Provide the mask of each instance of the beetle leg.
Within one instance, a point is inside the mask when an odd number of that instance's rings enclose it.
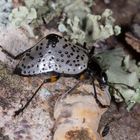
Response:
[[[80,81],[78,81],[75,85],[66,92],[61,96],[60,100],[64,98],[71,92],[79,85]]]
[[[61,101],[63,98],[64,98],[76,88],[82,80],[86,79],[86,77],[84,73],[83,73],[79,75],[77,75],[74,77],[78,80],[79,80],[76,84],[63,94],[60,98]],[[58,100],[59,100],[59,99],[58,98]]]
[[[54,75],[56,76],[53,76],[49,78],[44,80],[34,93],[31,97],[30,99],[29,97],[29,99],[23,107],[16,111],[15,110],[14,117],[15,117],[19,115],[21,113],[23,113],[24,109],[27,108],[30,103],[36,95],[43,85],[44,83],[53,82],[57,81],[58,80],[60,76],[58,75]]]
[[[103,105],[100,101],[97,96],[97,94],[95,84],[93,79],[93,84],[94,92],[93,96],[94,96],[96,103],[100,106],[98,107],[104,108],[108,108],[110,106],[108,105]]]

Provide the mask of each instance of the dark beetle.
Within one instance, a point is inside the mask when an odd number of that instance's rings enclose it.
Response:
[[[102,70],[100,66],[96,60],[93,56],[93,50],[89,51],[83,47],[78,45],[73,45],[71,42],[60,36],[55,34],[49,34],[35,45],[21,54],[15,57],[17,58],[21,56],[22,54],[22,59],[16,67],[14,71],[14,73],[19,75],[26,76],[31,76],[40,74],[45,73],[54,73],[56,74],[44,81],[24,107],[17,111],[16,110],[16,115],[23,111],[25,107],[27,107],[29,103],[43,84],[43,83],[56,81],[61,75],[63,75],[79,77],[79,79],[90,79],[93,81],[96,79],[99,83],[101,87],[106,85],[107,81],[107,77],[105,73]],[[95,92],[94,96],[98,104],[102,107],[107,107],[106,105],[102,105],[99,101],[96,94],[95,86],[94,86],[94,90]],[[94,81],[93,84],[94,85]]]

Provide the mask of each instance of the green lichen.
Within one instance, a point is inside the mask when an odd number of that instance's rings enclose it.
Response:
[[[20,26],[31,23],[33,19],[37,18],[37,14],[35,9],[33,8],[29,9],[31,10],[27,9],[25,6],[21,6],[17,8],[15,8],[13,9],[11,14],[9,15],[9,19],[11,23],[15,26]]]
[[[83,1],[79,0],[74,0],[74,1],[69,3],[69,4],[64,7],[64,11],[70,19],[71,19],[76,16],[81,20],[84,18],[86,18],[84,17],[88,14],[86,13],[90,13],[90,9]]]
[[[68,33],[73,33],[71,34],[70,35],[71,40],[74,40],[72,41],[76,43],[79,39],[80,41],[79,42],[83,43],[83,41],[82,41],[85,37],[85,32],[79,29],[80,19],[76,16],[75,16],[73,21],[69,19],[67,21],[67,27],[63,24],[62,23],[58,25],[60,26],[57,28],[61,31],[64,31]]]
[[[34,29],[40,27],[44,24],[44,20],[43,22],[42,18],[46,19],[45,20],[47,25],[54,17],[58,17],[62,11],[63,10],[59,8],[55,8],[54,3],[52,1],[48,0],[39,0],[41,1],[35,0],[25,0],[24,6],[20,6],[16,8],[13,9],[9,16],[9,19],[12,24],[16,27],[21,27],[25,29],[29,34],[30,37],[34,37]]]
[[[38,9],[38,8],[43,6],[45,3],[45,1],[43,0],[25,0],[25,5],[29,8],[34,8]]]
[[[37,18],[37,14],[35,8],[32,8],[28,9],[27,7],[23,6],[19,6],[18,8],[14,8],[10,14],[9,16],[9,20],[12,25],[16,27],[21,27],[25,29],[29,34],[30,37],[34,37],[34,34],[32,28],[29,24],[33,22],[33,20]]]
[[[130,110],[136,102],[140,103],[140,84],[139,80],[140,76],[140,66],[136,65],[136,64],[135,60],[130,59],[129,55],[126,55],[123,49],[122,48],[118,48],[96,55],[101,59],[99,59],[102,65],[105,65],[107,70],[106,72],[108,77],[109,82],[113,84],[114,87],[118,89],[121,94],[121,96],[115,92],[114,94],[116,99],[120,101],[124,100],[122,99],[122,95],[124,99],[127,105],[128,105],[127,109]],[[128,87],[123,85],[124,84],[125,84],[131,87],[132,87],[132,89]],[[118,83],[124,83],[122,84],[116,84]]]
[[[34,37],[35,36],[34,34],[34,30],[33,32],[34,28],[35,28],[41,25],[43,23],[41,22],[40,24],[38,19],[42,18],[41,16],[45,11],[46,13],[47,7],[48,6],[42,7],[45,5],[45,1],[41,0],[40,1],[34,0],[24,0],[25,4],[24,6],[20,6],[18,7],[13,9],[9,16],[10,23],[16,27],[21,27],[25,29],[29,34],[30,37]]]
[[[34,8],[36,10],[37,16],[36,21],[37,19],[37,21],[41,19],[39,18],[43,18],[41,17],[45,15],[44,14],[45,14],[49,11],[49,5],[47,5],[46,0],[25,0],[25,6],[29,9]],[[46,16],[47,16],[46,14],[45,17]]]
[[[1,0],[0,3],[0,27],[6,27],[9,23],[9,21],[8,17],[12,10],[12,5],[13,7],[12,2],[12,0]]]
[[[120,32],[120,27],[118,26],[114,26],[114,22],[115,22],[114,18],[112,16],[112,11],[108,9],[106,9],[101,16],[99,15],[94,15],[88,14],[87,16],[87,20],[86,35],[86,40],[89,40],[89,42],[93,40],[93,41],[104,40],[108,38],[113,35],[118,35]],[[89,36],[88,33],[91,32],[91,33]],[[90,36],[90,40],[89,38]]]
[[[91,14],[87,9],[85,13],[80,15],[78,13],[72,14],[69,15],[69,13],[66,15],[68,15],[68,19],[61,22],[58,27],[59,31],[61,31],[65,32],[69,35],[71,39],[75,39],[76,41],[81,43],[85,42],[92,43],[96,41],[103,40],[107,39],[108,38],[113,35],[117,35],[119,34],[121,30],[119,26],[115,26],[114,24],[115,20],[112,16],[112,11],[108,9],[106,9],[103,13],[102,15],[95,15]],[[67,12],[69,11],[65,11]],[[72,12],[74,13],[74,11]]]

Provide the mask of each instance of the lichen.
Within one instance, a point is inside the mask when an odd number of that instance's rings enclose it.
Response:
[[[94,15],[92,14],[87,10],[83,15],[81,11],[81,16],[80,14],[73,11],[74,14],[69,14],[68,10],[65,10],[65,12],[67,12],[68,19],[61,22],[58,27],[59,31],[65,32],[69,35],[72,40],[74,39],[78,42],[82,43],[86,42],[91,43],[96,42],[94,41],[104,40],[108,38],[113,35],[119,35],[121,30],[120,27],[116,25],[116,27],[114,24],[115,20],[112,16],[112,11],[108,9],[107,9],[101,14],[103,15]]]
[[[140,66],[136,65],[136,61],[131,59],[129,55],[126,55],[126,54],[122,48],[117,48],[112,50],[106,51],[101,54],[96,55],[99,59],[102,65],[102,66],[106,66],[106,71],[108,78],[109,82],[112,83],[113,86],[119,90],[119,93],[113,90],[112,94],[114,94],[117,101],[122,101],[124,97],[126,103],[128,107],[126,108],[129,110],[133,107],[135,103],[140,103],[140,84],[139,80],[140,76]],[[123,84],[128,85],[128,86],[124,86]],[[128,87],[129,85],[131,87]],[[121,92],[121,96],[120,94]],[[118,83],[120,84],[117,84]]]
[[[9,20],[8,17],[12,9],[13,4],[12,6],[12,0],[1,0],[0,3],[0,26],[3,27],[7,26],[9,24]]]
[[[117,35],[120,34],[120,27],[118,26],[114,26],[115,19],[112,16],[112,11],[108,9],[107,9],[102,13],[101,17],[100,15],[96,15],[88,14],[87,16],[87,20],[86,35],[86,40],[89,40],[89,42],[93,41],[104,40],[108,38],[113,35]],[[89,36],[88,33],[91,32],[91,33]],[[90,36],[90,40],[89,38]]]
[[[15,26],[20,26],[31,23],[33,19],[37,18],[37,14],[35,9],[33,8],[29,9],[31,10],[27,9],[25,6],[21,6],[17,8],[15,8],[13,9],[11,14],[9,15],[9,19],[11,23]]]
[[[45,2],[44,0],[38,0],[40,1],[36,0],[25,0],[25,5],[29,8],[37,8],[43,6]]]

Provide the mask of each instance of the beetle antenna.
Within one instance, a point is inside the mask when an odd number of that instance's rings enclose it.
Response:
[[[114,89],[118,94],[119,92],[119,94],[124,101],[125,101],[125,98],[121,95],[123,94],[119,91],[120,90],[116,88],[110,83],[107,84],[109,87],[110,88]]]
[[[112,84],[116,85],[114,84],[118,85],[122,85],[132,90],[136,91],[137,90],[133,87],[123,83],[113,83],[107,82],[110,84],[108,85]]]
[[[116,88],[112,85],[116,85],[114,84],[118,85],[122,85],[130,89],[135,91],[136,93],[136,89],[133,87],[123,83],[115,83],[107,82],[106,85],[107,85],[111,88],[114,89],[118,94],[119,92],[119,94],[124,101],[125,101],[125,98],[121,95],[123,94],[119,91],[120,90]]]

